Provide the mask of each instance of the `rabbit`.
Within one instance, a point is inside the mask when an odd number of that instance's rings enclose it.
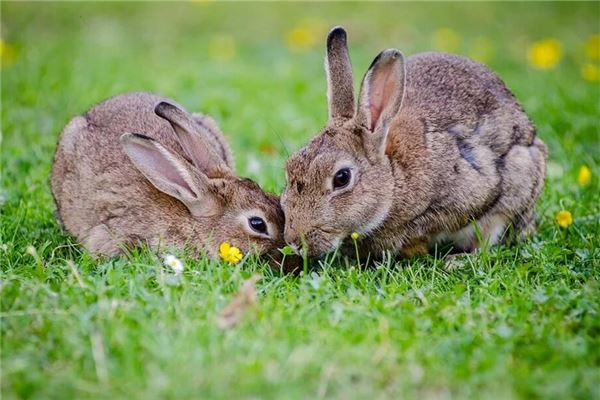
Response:
[[[147,244],[153,247],[189,245],[213,258],[218,258],[220,242],[228,242],[245,253],[253,251],[280,259],[278,248],[284,245],[283,236],[284,217],[277,197],[264,191],[253,181],[235,175],[233,158],[230,148],[215,122],[209,117],[198,114],[189,114],[172,100],[148,93],[127,93],[105,100],[86,113],[71,120],[62,132],[54,159],[51,180],[51,188],[63,227],[96,256],[112,256],[121,253],[124,246]]]
[[[325,59],[329,116],[326,127],[304,147],[288,158],[285,169],[287,182],[281,198],[285,219],[285,240],[291,247],[312,257],[319,257],[341,245],[342,250],[355,244],[347,237],[355,232],[359,234],[357,247],[377,258],[385,252],[402,257],[424,254],[443,244],[450,244],[456,252],[474,252],[486,243],[491,245],[508,240],[509,236],[520,238],[536,231],[535,203],[543,187],[545,174],[546,147],[538,137],[533,123],[500,78],[483,65],[459,56],[433,52],[422,53],[406,58],[396,49],[385,49],[373,60],[362,81],[356,110],[354,106],[353,80],[345,29],[336,26],[328,33]]]

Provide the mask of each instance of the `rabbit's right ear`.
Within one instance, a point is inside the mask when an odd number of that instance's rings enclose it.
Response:
[[[371,140],[383,153],[385,149],[386,139],[389,126],[401,107],[404,96],[406,81],[405,60],[401,52],[395,49],[389,49],[383,51],[375,58],[364,77],[362,82],[357,113],[355,118],[358,123],[366,128],[372,133]]]
[[[167,120],[172,126],[185,153],[192,161],[197,168],[209,176],[218,175],[214,172],[221,171],[231,171],[226,162],[215,150],[208,138],[211,132],[199,132],[200,127],[198,125],[187,112],[167,102],[160,102],[155,108],[155,113],[159,116]]]
[[[327,40],[327,52],[325,66],[327,76],[329,120],[340,117],[348,119],[352,118],[354,114],[354,95],[352,69],[347,46],[347,33],[342,27],[338,26],[332,29],[328,35]]]
[[[208,178],[194,169],[189,163],[179,156],[171,152],[156,141],[144,135],[132,133],[125,133],[120,138],[123,149],[138,170],[159,190],[181,201],[195,217],[207,217],[219,214],[220,206],[216,196],[210,189],[210,183]]]

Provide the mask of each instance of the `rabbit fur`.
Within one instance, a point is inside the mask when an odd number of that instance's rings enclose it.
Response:
[[[285,241],[297,250],[304,245],[309,256],[321,256],[340,245],[354,245],[347,237],[355,231],[361,236],[358,242],[362,254],[381,255],[385,250],[402,257],[425,253],[440,244],[449,242],[460,251],[474,251],[485,243],[494,244],[512,237],[522,237],[535,231],[535,203],[544,185],[546,147],[538,137],[533,123],[501,79],[486,67],[472,60],[449,54],[429,52],[405,58],[398,50],[390,49],[380,52],[364,75],[356,109],[354,103],[352,72],[344,28],[336,27],[328,34],[326,62],[329,115],[327,126],[304,147],[291,156],[286,164],[286,185],[281,200],[285,216]],[[336,176],[343,169],[349,170],[350,179],[345,187],[335,187]]]
[[[210,257],[218,258],[220,242],[228,242],[245,253],[251,251],[277,256],[277,248],[283,245],[283,215],[277,196],[264,192],[254,181],[235,176],[233,156],[226,141],[213,119],[199,114],[189,114],[172,100],[148,93],[129,93],[113,97],[95,106],[86,113],[71,120],[62,132],[54,158],[51,180],[51,186],[60,219],[65,229],[94,254],[110,256],[122,252],[124,246],[148,244],[154,247],[190,245],[200,252],[206,251]],[[267,230],[263,233],[254,231],[247,220],[252,217],[259,217],[265,222]]]

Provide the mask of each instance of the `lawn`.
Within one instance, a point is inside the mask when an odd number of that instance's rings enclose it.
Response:
[[[307,3],[38,3],[2,2],[1,128],[2,134],[0,202],[1,398],[263,398],[267,399],[350,398],[575,398],[600,398],[600,187],[600,86],[598,78],[599,3]],[[336,23],[347,27],[356,83],[381,48],[398,47],[407,54],[436,49],[475,57],[498,72],[529,112],[550,152],[545,190],[539,204],[539,232],[529,240],[511,247],[501,246],[457,258],[450,264],[436,256],[390,261],[364,271],[351,261],[333,259],[295,277],[282,275],[252,257],[235,267],[177,252],[186,269],[178,279],[150,249],[140,249],[120,258],[95,260],[58,228],[48,181],[56,139],[67,121],[102,99],[125,91],[146,90],[172,97],[189,109],[211,114],[220,122],[236,154],[238,171],[278,194],[285,184],[283,166],[287,155],[301,147],[325,122],[327,116],[323,65],[324,35]],[[256,286],[257,300],[234,329],[221,330],[217,324],[219,312],[230,302],[242,283],[256,272],[263,276]],[[561,209],[572,213],[572,225],[562,229],[554,218]],[[580,174],[584,165],[592,172],[590,183]]]

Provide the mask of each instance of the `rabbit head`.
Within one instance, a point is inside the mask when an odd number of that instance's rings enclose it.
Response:
[[[124,151],[137,169],[142,173],[153,186],[161,192],[178,200],[185,206],[203,234],[198,235],[199,247],[206,245],[206,232],[210,232],[210,245],[207,250],[211,256],[218,257],[219,243],[226,242],[238,247],[245,253],[250,252],[265,253],[276,259],[280,258],[278,248],[284,245],[283,232],[284,217],[277,196],[264,192],[254,181],[236,176],[224,160],[207,141],[207,133],[201,132],[201,126],[193,121],[188,113],[167,102],[160,102],[155,109],[156,114],[165,119],[171,124],[186,157],[171,151],[154,139],[139,133],[126,133],[121,136],[121,143]]]
[[[374,60],[363,78],[356,110],[354,102],[352,70],[347,48],[346,33],[341,27],[336,27],[328,34],[326,61],[329,119],[326,127],[306,146],[290,157],[286,164],[287,185],[282,195],[282,205],[285,212],[285,241],[296,249],[305,245],[308,256],[318,256],[332,250],[353,232],[363,235],[377,228],[387,216],[392,203],[394,183],[391,166],[386,151],[386,137],[393,119],[401,107],[405,84],[405,68],[403,55],[396,49],[382,51]]]

